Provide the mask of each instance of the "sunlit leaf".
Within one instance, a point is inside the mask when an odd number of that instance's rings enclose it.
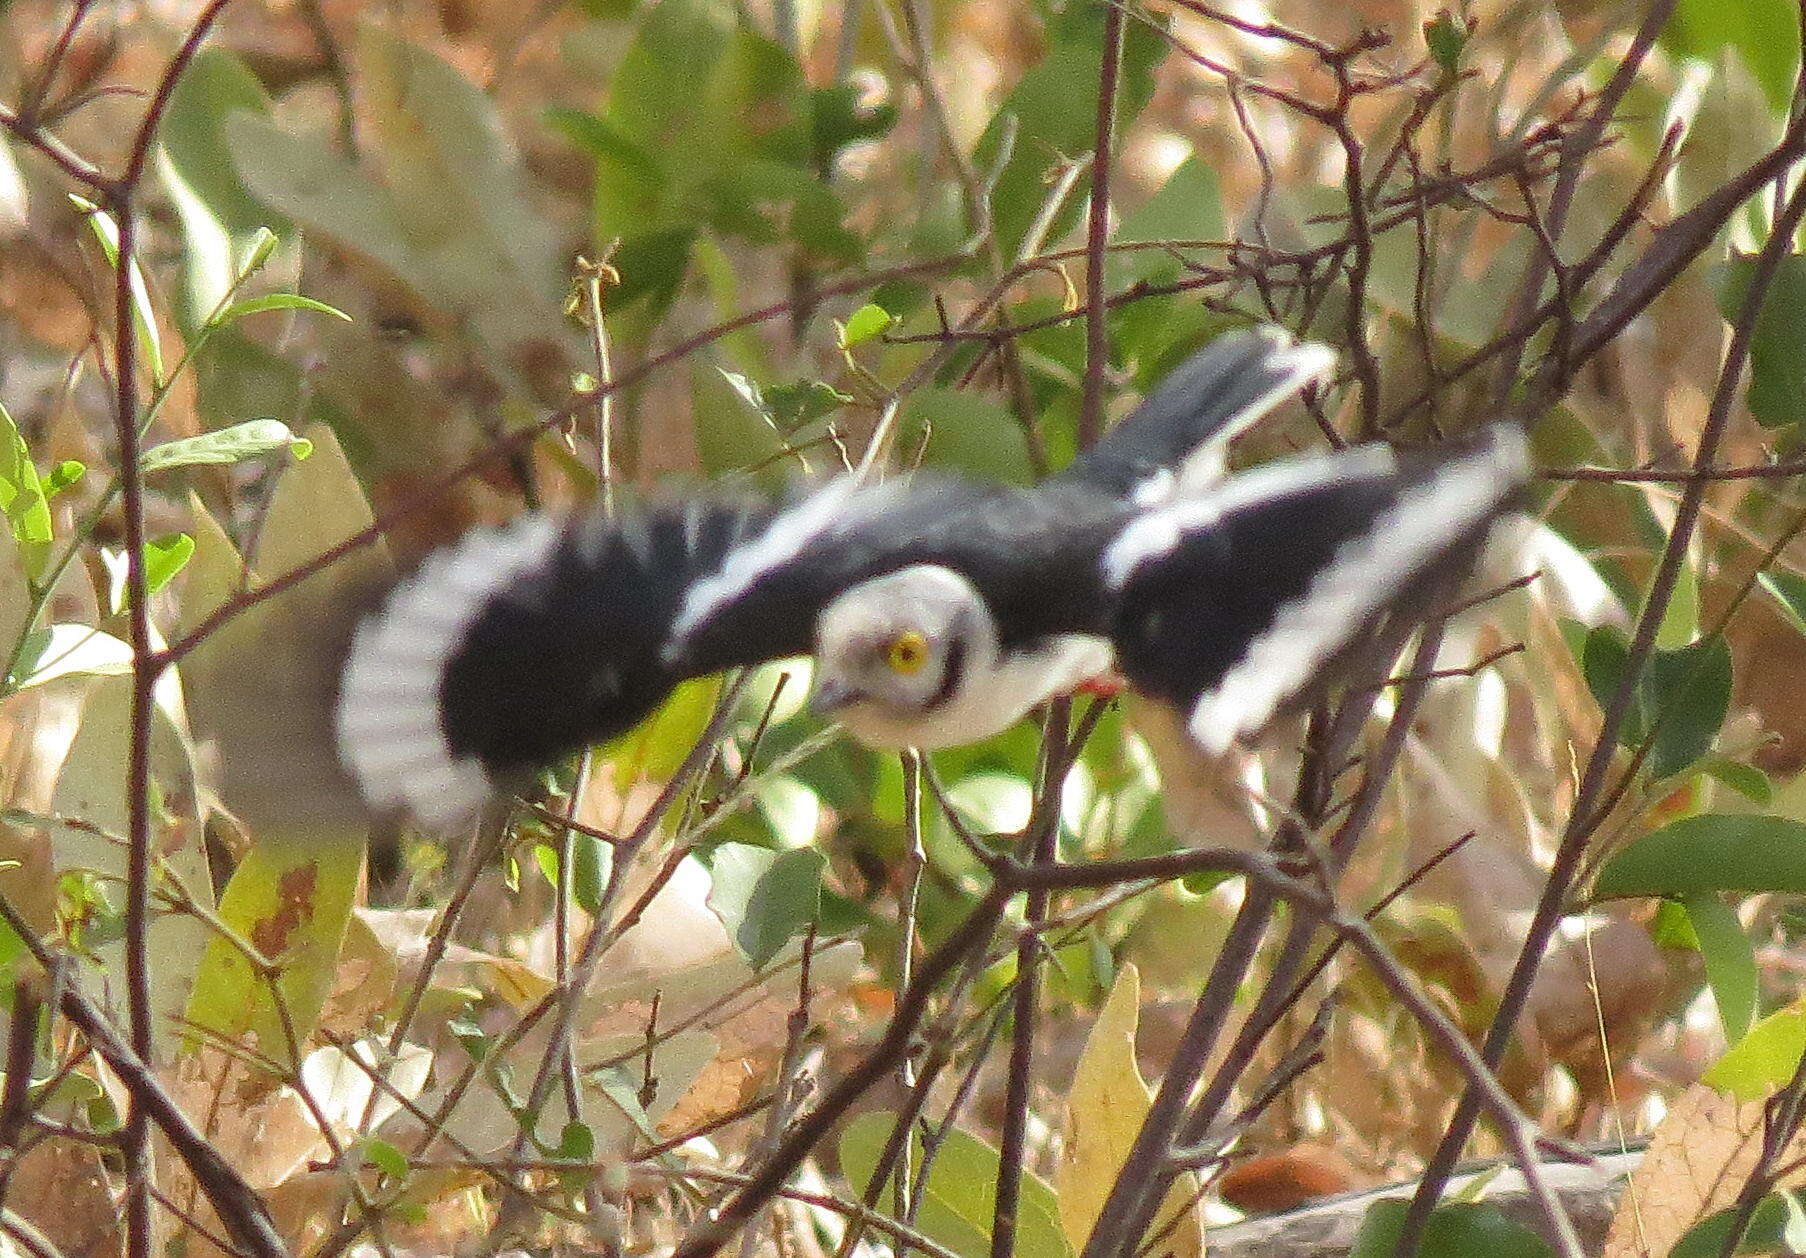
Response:
[[[1702,1082],[1743,1102],[1760,1100],[1786,1084],[1792,1077],[1806,1048],[1806,1010],[1797,1003],[1761,1019],[1702,1075]]]
[[[348,322],[351,316],[324,302],[293,293],[274,293],[234,302],[221,311],[214,322],[222,326],[251,315],[270,311],[301,310],[323,313]]]
[[[1088,1035],[1066,1097],[1066,1128],[1054,1180],[1060,1219],[1066,1239],[1076,1252],[1083,1248],[1150,1107],[1153,1092],[1140,1074],[1135,1042],[1141,997],[1140,977],[1135,965],[1123,966]],[[1163,1237],[1161,1252],[1176,1258],[1201,1258],[1205,1251],[1201,1220],[1193,1204],[1201,1191],[1195,1175],[1184,1172],[1174,1182],[1153,1230]]]
[[[41,575],[48,559],[52,538],[52,527],[46,491],[21,434],[8,412],[0,405],[0,510],[4,512],[28,575],[34,579]]]
[[[200,464],[232,464],[278,451],[286,451],[298,458],[306,458],[313,448],[311,442],[294,434],[285,423],[272,419],[261,419],[165,443],[145,451],[141,458],[140,468],[147,473]]]
[[[28,634],[17,667],[17,685],[21,688],[39,685],[64,677],[79,675],[116,675],[130,671],[133,657],[129,644],[92,626],[77,624],[54,624]]]
[[[79,461],[71,459],[60,462],[43,481],[45,496],[52,499],[58,494],[78,484],[86,473],[86,466]]]
[[[240,112],[267,118],[270,101],[260,81],[234,53],[215,43],[203,46],[176,83],[158,132],[158,169],[180,219],[184,238],[183,327],[191,332],[230,293],[240,278],[261,268],[279,237],[293,237],[292,224],[255,201],[236,176],[223,134],[226,118]]]
[[[852,349],[878,337],[892,325],[894,318],[884,307],[874,304],[868,304],[861,307],[850,315],[841,330],[840,341],[842,349]]]
[[[161,383],[165,378],[160,336],[155,313],[138,259],[134,257],[131,261],[129,276],[130,296],[135,326],[152,380]],[[86,218],[110,265],[116,269],[119,264],[119,228],[114,216],[86,198],[72,195],[70,199]]]
[[[164,588],[187,565],[195,550],[195,540],[186,533],[175,533],[146,541],[144,562],[146,586],[149,592],[154,593]]]
[[[283,963],[273,984],[257,971],[239,949],[219,937],[209,938],[187,1010],[188,1022],[231,1041],[251,1034],[263,1052],[283,1062],[290,1058],[290,1035],[305,1044],[332,989],[340,945],[363,874],[364,844],[361,833],[330,840],[318,838],[305,844],[277,843],[254,846],[239,863],[221,897],[218,915],[240,938],[250,941],[266,959]]]

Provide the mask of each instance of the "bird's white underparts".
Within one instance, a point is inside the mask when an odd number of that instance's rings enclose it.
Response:
[[[1378,622],[1469,562],[1528,474],[1523,434],[1507,425],[1433,451],[1405,455],[1380,445],[1285,459],[1225,478],[1228,442],[1279,403],[1329,376],[1334,354],[1269,327],[1224,335],[1192,356],[1090,450],[1040,486],[1021,488],[920,473],[863,485],[847,480],[802,487],[782,503],[709,492],[606,515],[594,511],[555,521],[538,515],[474,534],[430,557],[360,626],[341,679],[338,713],[340,755],[374,809],[404,809],[429,826],[456,823],[512,778],[633,727],[686,678],[803,654],[816,656],[816,705],[872,746],[934,748],[988,738],[1039,705],[1113,668],[1139,692],[1178,707],[1200,746],[1218,753],[1309,696]]]

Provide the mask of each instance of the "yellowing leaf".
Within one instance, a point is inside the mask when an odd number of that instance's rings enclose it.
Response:
[[[276,982],[287,1015],[277,1009],[269,983],[231,942],[219,937],[209,938],[187,1011],[189,1021],[231,1041],[250,1031],[264,1053],[280,1061],[289,1060],[288,1033],[304,1046],[330,993],[341,944],[363,870],[364,846],[361,833],[328,838],[317,834],[311,843],[261,843],[250,850],[228,883],[219,905],[219,917],[266,959],[282,966]]]
[[[1061,1225],[1075,1252],[1083,1247],[1150,1107],[1152,1091],[1140,1073],[1134,1050],[1140,1003],[1140,977],[1134,965],[1125,963],[1089,1035],[1077,1067],[1068,1100],[1062,1157],[1054,1176]],[[1204,1252],[1203,1220],[1195,1204],[1200,1189],[1195,1176],[1187,1172],[1177,1179],[1150,1235],[1163,1236],[1160,1253],[1171,1258],[1201,1258]]]

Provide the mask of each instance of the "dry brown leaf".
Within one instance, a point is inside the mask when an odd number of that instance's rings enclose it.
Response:
[[[1704,1085],[1695,1085],[1672,1105],[1651,1139],[1644,1160],[1632,1176],[1606,1240],[1602,1258],[1662,1258],[1684,1234],[1700,1220],[1732,1205],[1760,1154],[1765,1103],[1758,1101],[1740,1103]],[[1780,1162],[1797,1161],[1806,1150],[1806,1137],[1797,1137]],[[1805,1177],[1797,1174],[1786,1182],[1795,1184]]]
[[[98,1148],[50,1138],[23,1155],[12,1170],[6,1204],[43,1231],[65,1258],[110,1258],[121,1251],[120,1213]]]

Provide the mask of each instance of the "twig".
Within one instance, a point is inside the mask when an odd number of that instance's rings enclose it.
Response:
[[[1109,209],[1112,156],[1123,43],[1123,12],[1117,4],[1105,7],[1087,229],[1086,264],[1086,363],[1077,433],[1078,446],[1082,451],[1095,443],[1103,428],[1104,395],[1109,356],[1109,338],[1105,307],[1106,291],[1105,265],[1109,228]],[[993,1258],[1003,1258],[1008,1251],[998,1251],[994,1236]]]

